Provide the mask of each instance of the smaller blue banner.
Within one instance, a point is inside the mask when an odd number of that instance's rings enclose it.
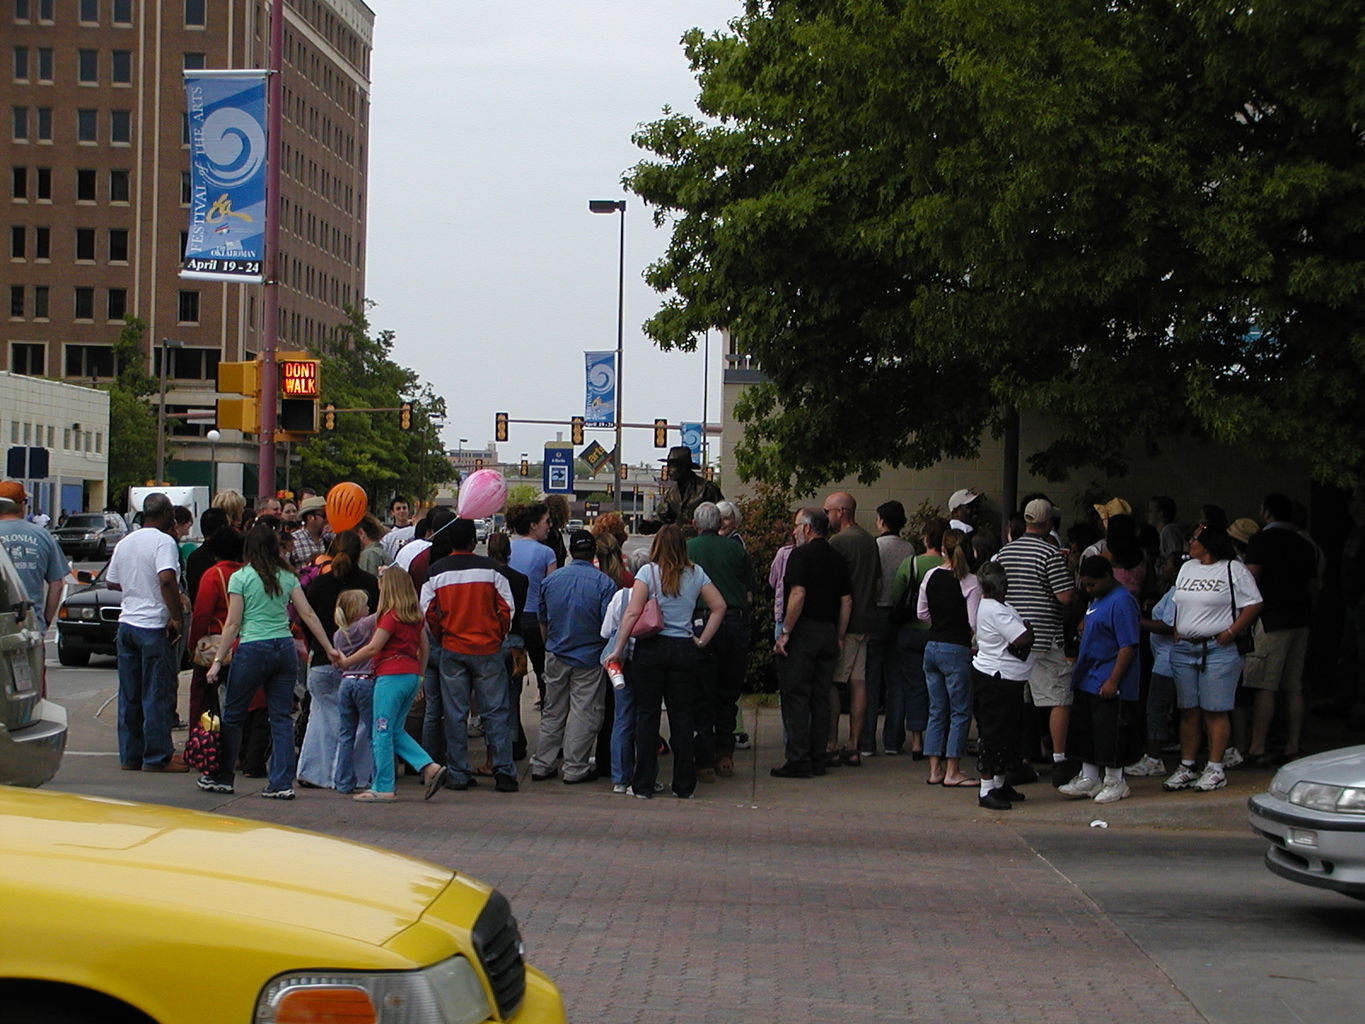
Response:
[[[681,443],[691,450],[694,461],[700,464],[702,457],[702,439],[703,435],[702,424],[682,422],[680,426],[681,434]]]
[[[585,352],[586,374],[586,395],[584,421],[586,426],[614,426],[616,417],[616,368],[614,351]]]

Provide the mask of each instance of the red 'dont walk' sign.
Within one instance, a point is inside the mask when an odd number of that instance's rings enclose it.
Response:
[[[316,398],[320,396],[319,365],[318,360],[281,360],[279,364],[281,375],[281,393],[283,397]]]

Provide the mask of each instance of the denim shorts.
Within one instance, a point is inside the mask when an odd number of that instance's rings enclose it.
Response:
[[[1211,639],[1205,643],[1182,640],[1174,644],[1171,650],[1171,667],[1176,689],[1177,706],[1182,709],[1198,708],[1211,712],[1225,712],[1233,709],[1237,685],[1242,671],[1243,658],[1234,644],[1220,646]]]

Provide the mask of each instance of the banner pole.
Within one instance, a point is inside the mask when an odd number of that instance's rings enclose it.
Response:
[[[276,488],[276,461],[275,432],[277,423],[278,379],[276,356],[279,320],[279,225],[281,190],[282,67],[284,6],[283,0],[271,0],[267,90],[267,145],[264,291],[262,297],[262,317],[258,450],[258,496],[262,499],[275,496]]]

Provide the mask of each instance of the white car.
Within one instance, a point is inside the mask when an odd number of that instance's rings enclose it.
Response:
[[[1268,792],[1249,798],[1250,827],[1272,843],[1264,856],[1267,869],[1289,880],[1365,900],[1365,745],[1340,749],[1295,760],[1283,766],[1273,778]]]

